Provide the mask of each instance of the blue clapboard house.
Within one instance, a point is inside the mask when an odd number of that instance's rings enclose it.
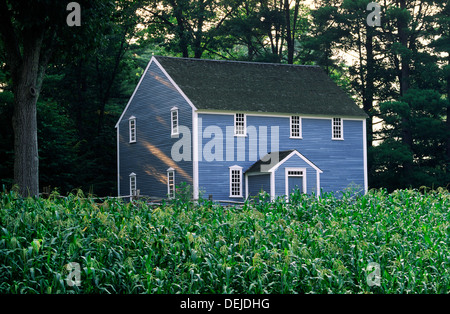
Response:
[[[176,187],[184,182],[191,186],[195,200],[200,196],[220,201],[242,201],[263,191],[267,192],[273,200],[276,196],[287,196],[295,189],[314,195],[329,191],[338,192],[351,187],[367,192],[366,114],[351,98],[332,81],[320,67],[309,66],[178,58],[154,56],[150,61],[117,124],[117,150],[118,192],[120,196],[142,195],[165,198],[176,198]]]

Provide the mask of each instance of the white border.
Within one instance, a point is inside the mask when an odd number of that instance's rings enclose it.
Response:
[[[134,178],[134,182],[136,190],[137,190],[137,180],[136,175],[133,171],[129,176],[129,180],[130,192],[130,200],[131,200],[133,196],[131,184],[132,178]]]
[[[175,181],[175,169],[171,167],[167,169],[167,193],[168,199],[173,199],[175,197],[175,190],[176,186]],[[174,196],[173,198],[171,194],[170,193],[169,175],[169,173],[172,173],[173,175],[173,192]]]
[[[368,191],[368,174],[367,155],[367,142],[366,123],[366,119],[364,119],[363,122],[363,152],[364,172],[364,188],[366,194]]]
[[[178,107],[175,106],[170,110],[171,114],[171,137],[178,137],[179,135],[179,112]],[[176,112],[177,119],[177,128],[175,133],[174,131],[174,112]]]
[[[119,198],[120,196],[120,151],[119,153],[120,147],[120,139],[119,128],[117,125],[117,136],[116,134],[117,140],[116,138],[117,144],[117,194]]]
[[[119,119],[115,126],[117,128],[133,99],[143,80],[143,79],[146,75],[151,64],[154,62],[168,79],[187,102],[191,107],[193,110],[197,110],[197,109],[194,105],[184,93],[167,72],[160,64],[155,56],[152,56],[152,57],[142,75],[128,102]]]
[[[243,129],[244,133],[242,134],[237,134],[236,131],[236,114],[242,114],[240,113],[239,112],[234,114],[234,136],[237,137],[246,137],[247,135],[247,116],[244,112],[243,114],[244,130]]]
[[[323,173],[323,171],[315,165],[304,156],[296,150],[293,150],[290,154],[280,161],[266,172],[273,172],[277,170],[281,164],[282,164],[293,156],[294,154],[301,158],[304,161],[313,168],[320,173]]]
[[[290,118],[290,134],[289,138],[294,139],[302,139],[302,117],[298,115],[291,115]],[[295,116],[299,118],[299,136],[292,136],[292,127],[293,123],[292,122],[292,118]]]
[[[241,198],[243,197],[242,193],[243,189],[243,170],[242,172],[243,167],[236,165],[229,167],[229,197],[232,198]],[[240,188],[239,195],[232,195],[232,171],[235,170],[239,170],[240,172]]]
[[[129,143],[136,143],[137,139],[137,120],[135,116],[132,116],[128,119],[129,123]],[[132,139],[132,129],[131,124],[133,120],[134,124],[134,139]]]
[[[199,157],[198,134],[198,116],[197,112],[193,108],[192,113],[192,146],[193,152],[192,150],[193,158],[193,167],[192,165],[193,173],[193,198],[194,200],[198,200],[199,196]]]
[[[340,140],[344,140],[344,119],[341,117],[333,117],[335,118],[331,118],[331,139],[339,141]],[[340,131],[341,137],[337,138],[338,137],[334,137],[334,119],[340,119]]]
[[[198,109],[198,114],[214,114],[229,115],[233,115],[236,113],[243,113],[248,116],[256,116],[277,117],[288,118],[293,115],[300,116],[301,118],[316,119],[332,119],[336,115],[317,115],[298,113],[290,113],[268,112],[246,111],[220,110],[218,109]],[[358,116],[338,116],[341,118],[347,120],[356,120],[360,121],[366,119],[366,117]]]
[[[302,191],[303,189],[302,193],[306,194],[307,192],[307,185],[306,187],[307,182],[306,177],[307,172],[307,168],[301,167],[286,167],[285,170],[285,194],[288,200],[289,198],[289,193],[288,178],[291,177],[299,177],[301,176],[289,176],[288,173],[290,171],[301,171],[303,172],[302,176],[302,186],[303,184]]]

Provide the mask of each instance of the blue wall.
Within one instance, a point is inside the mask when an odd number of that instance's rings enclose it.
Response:
[[[285,195],[285,168],[293,167],[297,167],[306,168],[306,180],[307,194],[312,192],[317,194],[316,183],[316,170],[313,168],[302,159],[296,155],[292,156],[292,157],[282,164],[279,167],[275,172],[275,196],[280,196]],[[307,156],[304,157],[308,158]]]
[[[130,195],[129,180],[129,174],[132,172],[136,173],[137,187],[142,195],[147,195],[157,197],[167,197],[167,168],[172,167],[176,169],[175,175],[176,185],[184,181],[192,185],[192,152],[188,161],[174,162],[171,155],[172,146],[183,136],[176,138],[171,137],[171,110],[175,105],[179,110],[179,124],[187,127],[192,131],[192,109],[155,63],[151,63],[132,99],[118,126],[119,137],[120,195]],[[129,143],[129,135],[128,120],[130,116],[136,116],[137,143]]]
[[[259,137],[262,126],[267,129],[267,149],[259,153],[260,146],[250,134],[245,138],[233,137],[228,142],[234,146],[227,145],[226,132],[227,125],[232,131],[234,124],[234,115],[216,114],[199,114],[199,156],[202,156],[202,147],[206,147],[209,152],[212,145],[211,138],[201,137],[207,127],[213,125],[220,129],[223,136],[218,142],[222,143],[223,151],[216,160],[209,162],[202,158],[199,162],[199,188],[207,195],[212,194],[215,200],[229,200],[229,167],[235,165],[242,166],[244,171],[268,152],[296,149],[324,172],[320,176],[321,189],[325,192],[330,191],[340,191],[352,184],[364,188],[363,132],[363,120],[349,120],[343,119],[343,128],[344,140],[331,140],[331,118],[302,118],[302,133],[303,139],[290,139],[290,121],[289,116],[283,117],[273,117],[260,115],[256,116],[247,115],[247,129],[251,126],[255,128]],[[307,181],[308,191],[316,190],[315,170],[309,167],[307,171]],[[282,174],[283,178],[277,178],[276,193],[280,195],[284,194],[284,170],[277,172],[277,177]],[[271,143],[272,127],[278,127],[279,135],[275,142]],[[303,167],[299,163],[288,166]],[[229,157],[233,156],[233,160],[225,160]],[[244,160],[238,160],[238,158],[245,156]]]
[[[259,195],[257,194],[261,192],[261,190],[267,192],[270,196],[270,174],[266,174],[262,175],[254,175],[248,176],[248,180],[249,188],[248,187],[249,196],[254,196]]]
[[[199,190],[204,196],[213,195],[214,200],[243,200],[244,198],[229,198],[229,167],[236,165],[241,166],[244,172],[254,163],[269,152],[296,149],[324,172],[320,176],[321,189],[325,192],[342,190],[352,184],[364,188],[363,131],[363,120],[343,120],[343,128],[344,140],[331,140],[331,118],[302,118],[302,139],[290,139],[290,116],[246,115],[247,137],[234,137],[234,114],[206,114],[198,113],[199,135]],[[183,136],[172,138],[171,133],[171,108],[177,106],[179,111],[179,124],[191,131],[186,133],[188,149],[191,145],[192,125],[192,108],[155,63],[151,63],[118,126],[119,143],[120,183],[120,195],[129,195],[129,173],[136,172],[137,186],[142,195],[165,197],[167,193],[167,171],[169,167],[175,168],[175,178],[177,186],[182,182],[193,183],[192,151],[188,155],[188,160],[173,161],[172,149]],[[284,195],[285,191],[284,167],[307,167],[307,192],[316,191],[316,171],[299,158],[295,157],[284,164],[276,171],[276,195]],[[137,143],[129,143],[129,135],[128,120],[130,116],[136,116]],[[267,184],[267,175],[259,178],[252,178],[250,182],[260,180],[263,185]],[[245,197],[245,180],[243,174],[242,181],[243,197]],[[266,140],[266,145],[262,145],[261,139]],[[227,137],[227,130],[231,136]],[[250,186],[249,191],[254,192]]]

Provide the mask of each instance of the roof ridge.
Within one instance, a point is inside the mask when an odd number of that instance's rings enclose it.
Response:
[[[256,64],[262,65],[283,66],[305,67],[317,68],[321,68],[320,67],[319,65],[311,65],[289,64],[283,63],[263,62],[249,61],[233,60],[211,59],[193,58],[179,57],[165,56],[155,55],[152,57],[159,58],[166,58],[182,60],[197,62],[199,61],[206,62],[215,62],[232,63],[251,64],[255,65]]]

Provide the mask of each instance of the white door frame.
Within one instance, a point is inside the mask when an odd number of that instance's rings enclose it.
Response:
[[[302,193],[307,193],[307,187],[306,172],[306,168],[302,167],[286,167],[285,170],[285,193],[286,197],[289,197],[289,182],[288,178],[291,177],[302,177],[302,186],[303,184],[302,191],[303,189]],[[289,171],[301,171],[302,173],[302,175],[288,175]]]

